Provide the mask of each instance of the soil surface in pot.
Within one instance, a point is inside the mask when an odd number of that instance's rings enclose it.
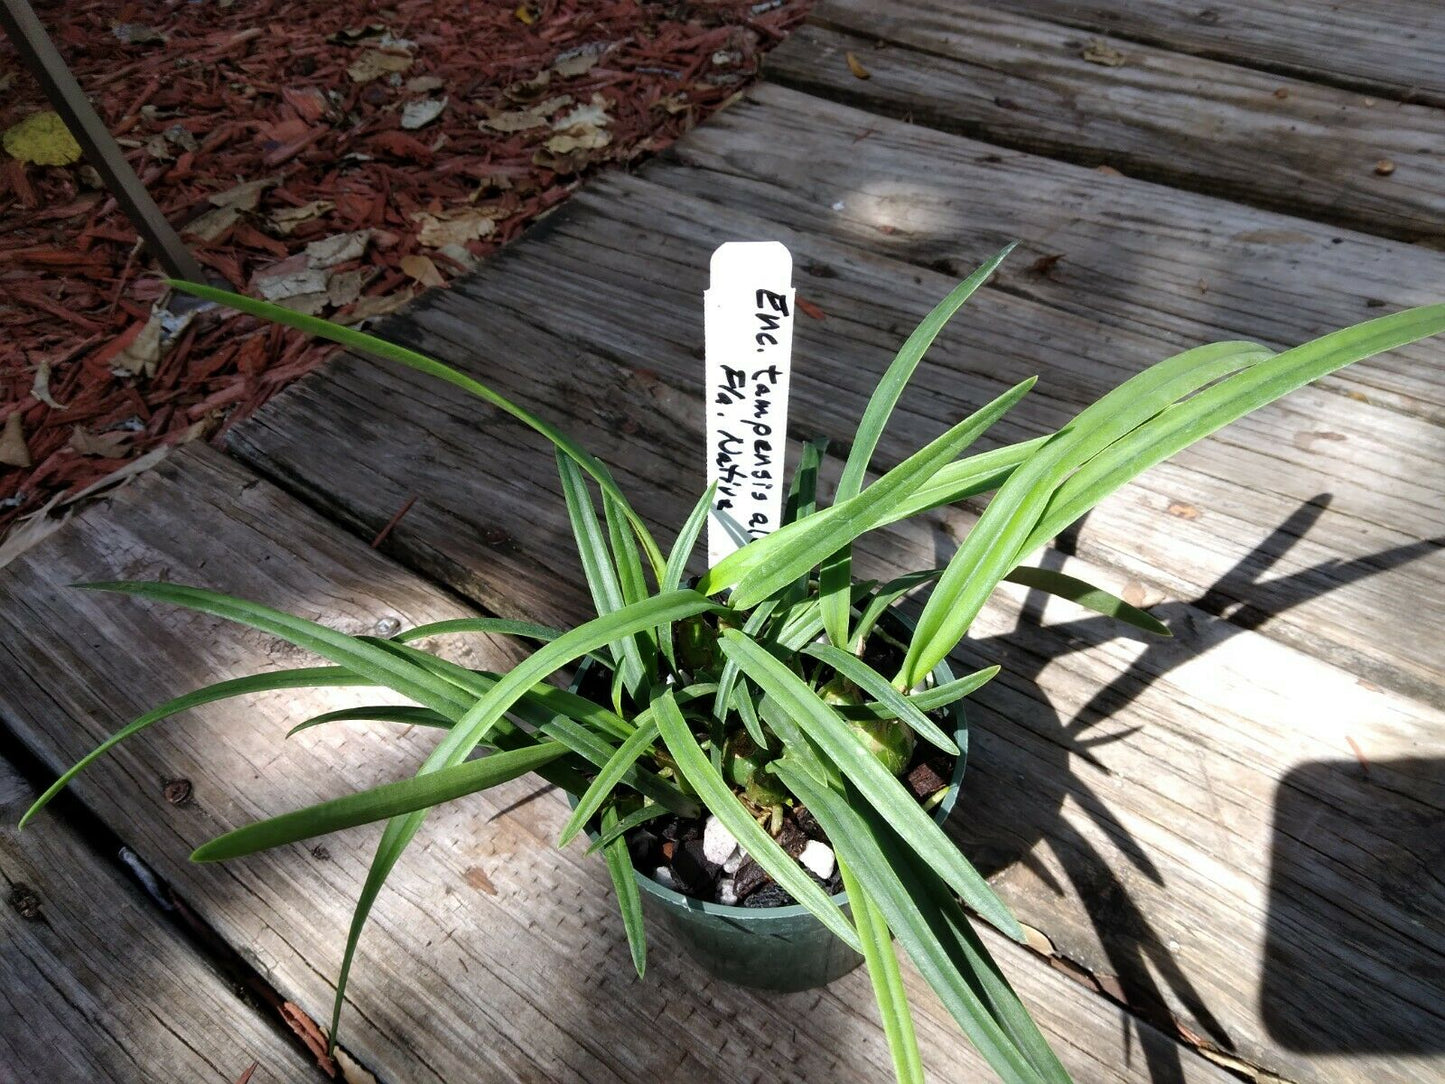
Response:
[[[634,865],[642,874],[687,896],[710,902],[752,908],[781,907],[797,901],[755,862],[738,850],[723,864],[711,860],[706,835],[707,819],[684,819],[667,814],[633,830],[626,836]],[[801,863],[804,869],[831,895],[842,891],[841,879],[826,835],[806,807],[787,808],[775,838],[789,856],[799,860],[811,843],[813,848]],[[899,778],[923,805],[948,784],[956,758],[920,741],[906,770]],[[823,878],[811,864],[829,873]]]

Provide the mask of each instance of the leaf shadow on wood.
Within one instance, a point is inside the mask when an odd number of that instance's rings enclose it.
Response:
[[[1077,893],[1113,975],[1095,969],[1102,988],[1146,1021],[1183,1040],[1233,1051],[1235,1043],[1128,888],[1134,873],[1164,887],[1165,880],[1145,849],[1111,812],[1107,801],[1073,768],[1076,756],[1108,774],[1091,750],[1128,737],[1137,726],[1098,737],[1087,732],[1116,717],[1169,671],[1239,633],[1257,629],[1282,610],[1359,579],[1399,566],[1445,548],[1445,538],[1427,539],[1348,561],[1331,560],[1269,581],[1268,600],[1233,608],[1317,522],[1331,502],[1328,493],[1309,500],[1197,599],[1154,606],[1150,612],[1175,628],[1186,622],[1189,643],[1152,639],[1134,662],[1069,718],[1050,716],[1049,698],[1038,684],[1047,665],[1061,655],[1096,647],[1121,636],[1121,626],[1106,617],[1042,625],[1043,594],[1030,591],[1014,630],[966,644],[960,652],[979,664],[1002,663],[1003,675],[972,698],[989,725],[975,736],[973,762],[987,762],[990,743],[1017,743],[1027,748],[1031,769],[990,785],[1008,787],[1008,804],[971,801],[966,778],[958,842],[990,878],[1019,862],[1056,894]],[[1351,988],[1321,980],[1313,962],[1309,936],[1293,927],[1299,878],[1296,867],[1308,867],[1312,857],[1298,846],[1279,857],[1289,868],[1271,892],[1270,925],[1275,942],[1265,996],[1282,983],[1333,997],[1340,1014],[1351,1011]],[[1152,1080],[1158,1084],[1184,1079],[1178,1044],[1140,1044]],[[1320,1042],[1319,1026],[1279,1018],[1279,1009],[1267,1013],[1266,1028],[1288,1047],[1306,1033]],[[1044,559],[1056,568],[1074,547],[1081,520]],[[1070,884],[1062,885],[1034,850],[1045,841]],[[1066,798],[1099,830],[1087,833],[1063,814]],[[1095,842],[1101,832],[1135,872],[1112,863]],[[1420,966],[1437,966],[1444,952],[1437,936]],[[1178,1003],[1190,1019],[1187,1025],[1170,1007]],[[1290,1001],[1307,1013],[1319,1011],[1307,1002]],[[1318,803],[1309,815],[1319,818],[1328,807]],[[1378,808],[1366,823],[1378,825],[1383,817]],[[1377,985],[1391,981],[1377,969]],[[1020,709],[1029,713],[1027,722],[1018,722]]]

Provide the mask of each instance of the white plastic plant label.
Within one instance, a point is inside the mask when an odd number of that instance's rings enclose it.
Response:
[[[708,522],[708,562],[713,565],[748,541],[769,533],[780,525],[785,487],[784,458],[790,383],[794,298],[791,254],[778,242],[729,242],[718,247],[711,257],[709,289],[705,292],[705,385],[707,482],[718,484]]]

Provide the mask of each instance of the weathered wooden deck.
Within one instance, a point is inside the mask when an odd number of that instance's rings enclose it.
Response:
[[[995,437],[1041,433],[1125,375],[1189,342],[1233,336],[1286,345],[1374,314],[1445,297],[1445,18],[1435,0],[1396,0],[1386,20],[1326,4],[1015,0],[983,6],[823,0],[812,23],[774,53],[770,80],[635,175],[606,177],[454,290],[428,295],[386,331],[460,365],[572,432],[608,462],[645,516],[669,536],[699,491],[701,296],[709,251],[722,240],[778,238],[794,249],[799,293],[826,314],[798,324],[792,436],[845,438],[896,343],[956,278],[1011,237],[1024,244],[937,344],[877,457],[890,466],[966,408],[1033,372],[1041,382]],[[1146,645],[1060,604],[1005,594],[983,613],[964,662],[1002,662],[1004,674],[974,697],[972,762],[953,831],[1037,936],[1034,952],[990,942],[1079,1081],[1430,1082],[1445,1074],[1445,349],[1435,341],[1342,371],[1182,454],[1109,500],[1045,557],[1153,608],[1176,638]],[[357,632],[479,610],[548,621],[575,619],[588,608],[548,453],[515,424],[408,373],[343,356],[234,432],[230,453],[188,449],[0,571],[0,715],[23,768],[60,768],[145,707],[197,684],[291,660],[290,649],[209,620],[64,588],[74,580],[161,576],[238,593]],[[323,1018],[373,836],[363,831],[217,868],[187,863],[190,848],[226,827],[403,774],[426,750],[422,737],[355,723],[281,742],[287,724],[338,700],[310,692],[224,704],[152,730],[80,779],[74,799],[19,836],[11,829],[27,785],[0,761],[0,867],[9,897],[0,962],[0,1079],[235,1080],[256,1060],[255,1082],[316,1076],[267,998]],[[378,902],[352,981],[344,1038],[348,1079],[389,1081],[884,1080],[887,1052],[861,972],[819,992],[772,999],[705,979],[658,930],[646,981],[635,980],[601,865],[550,845],[566,812],[559,796],[527,779],[437,812]],[[973,519],[965,507],[869,539],[862,572],[933,565]],[[971,1082],[985,1073],[921,982],[910,976],[930,1079]],[[167,914],[109,858],[120,843],[155,871]],[[267,997],[235,999],[218,955],[237,954]],[[506,666],[512,647],[487,640],[470,645],[477,665]],[[417,501],[378,554],[365,544],[410,498]]]

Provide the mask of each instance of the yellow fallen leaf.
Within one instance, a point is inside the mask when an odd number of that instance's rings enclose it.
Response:
[[[536,21],[536,15],[529,4],[523,3],[516,8],[514,13],[516,18],[520,21],[529,26],[534,25]]]
[[[408,275],[422,285],[429,287],[441,286],[445,284],[445,280],[433,261],[428,256],[413,254],[402,258],[400,262],[401,269]]]
[[[361,54],[347,69],[348,74],[354,83],[366,83],[387,75],[406,71],[413,62],[413,57],[404,54],[374,49]]]
[[[1122,66],[1127,59],[1124,55],[1101,39],[1092,39],[1084,48],[1080,55],[1087,62],[1112,67]]]
[[[33,114],[5,131],[3,135],[3,145],[6,152],[20,161],[43,166],[70,165],[82,157],[81,148],[57,113],[50,110]]]
[[[871,78],[871,74],[867,68],[862,64],[854,53],[850,51],[845,54],[846,63],[851,73],[858,79],[867,79]]]

